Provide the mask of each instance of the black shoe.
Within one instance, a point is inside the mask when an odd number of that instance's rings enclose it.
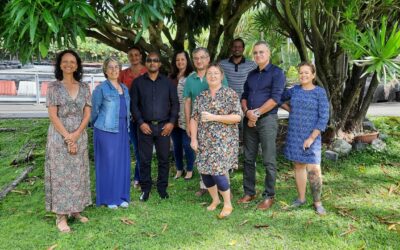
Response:
[[[169,194],[166,192],[161,192],[163,193],[159,193],[160,198],[163,199],[168,199],[169,198]]]
[[[149,198],[149,196],[150,192],[142,192],[139,199],[141,202],[146,202]]]

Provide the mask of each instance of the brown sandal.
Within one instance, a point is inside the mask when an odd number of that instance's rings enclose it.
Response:
[[[56,225],[58,229],[61,233],[69,233],[71,230],[67,223],[67,217],[64,215],[57,215],[56,221]]]
[[[89,219],[88,218],[83,216],[78,212],[79,213],[73,213],[71,214],[73,218],[78,219],[81,223],[85,223],[89,222]]]

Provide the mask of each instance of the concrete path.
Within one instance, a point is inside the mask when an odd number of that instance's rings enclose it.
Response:
[[[9,119],[16,118],[43,118],[48,117],[47,110],[45,104],[40,104],[18,103],[0,103],[0,119],[9,118]],[[400,116],[400,102],[392,102],[390,103],[375,103],[371,105],[368,111],[368,116]],[[287,112],[283,110],[279,110],[278,114],[280,118],[284,118],[288,116]]]

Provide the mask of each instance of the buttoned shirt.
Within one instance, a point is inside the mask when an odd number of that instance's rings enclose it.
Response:
[[[228,59],[221,60],[220,65],[224,71],[224,75],[226,76],[228,82],[228,86],[233,89],[237,93],[240,98],[244,90],[243,89],[244,83],[245,83],[249,72],[253,71],[257,66],[257,65],[254,61],[245,59],[243,56],[241,60],[238,64],[234,64],[233,57],[231,57]]]
[[[280,103],[282,94],[284,89],[286,79],[282,69],[274,65],[269,63],[265,68],[260,71],[258,67],[250,72],[244,85],[244,91],[241,99],[247,100],[247,109],[253,109],[260,108],[267,100],[272,99],[278,104]],[[275,107],[267,113],[270,114],[276,114],[279,107]]]
[[[140,125],[146,122],[151,122],[155,121],[160,122],[172,122],[174,125],[178,117],[179,105],[176,86],[165,76],[160,73],[154,81],[149,77],[148,73],[145,74],[135,79],[132,87],[130,93],[132,101],[131,110],[135,119],[138,123]]]

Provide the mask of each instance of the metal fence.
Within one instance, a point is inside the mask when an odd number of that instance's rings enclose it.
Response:
[[[0,102],[31,102],[42,103],[46,101],[46,97],[47,87],[50,82],[55,81],[54,73],[45,73],[11,72],[0,72]],[[104,75],[99,73],[94,74],[84,74],[82,82],[89,84],[91,91],[102,81],[105,80]]]

